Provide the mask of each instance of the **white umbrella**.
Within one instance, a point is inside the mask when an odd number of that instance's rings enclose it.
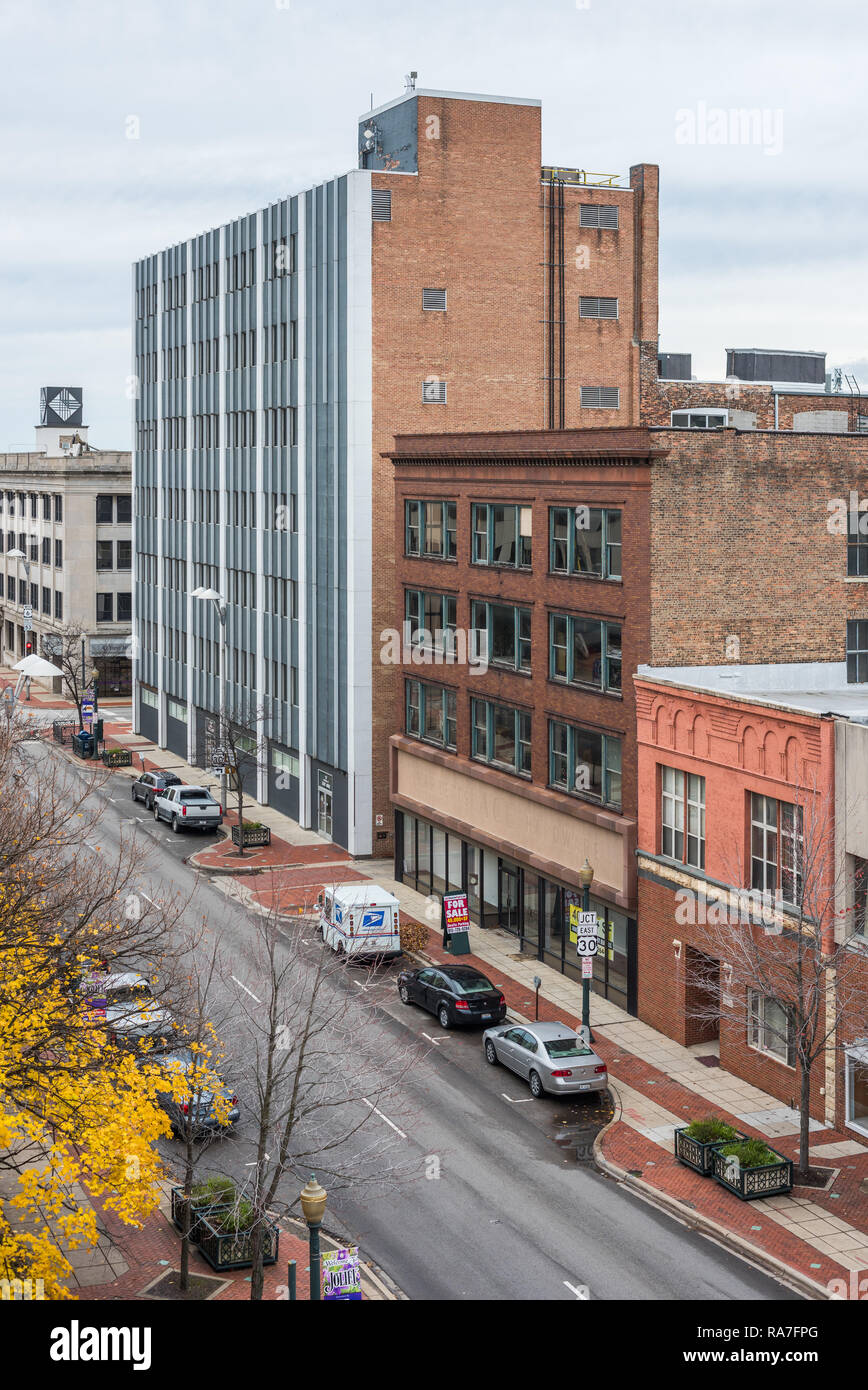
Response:
[[[26,657],[14,664],[13,669],[18,671],[28,678],[61,676],[63,673],[61,669],[47,660],[34,654]]]

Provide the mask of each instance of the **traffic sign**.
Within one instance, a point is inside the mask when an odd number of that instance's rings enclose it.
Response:
[[[23,615],[24,619],[32,619],[32,608],[29,606],[25,606],[23,610]]]
[[[571,923],[576,933],[576,946],[578,955],[591,957],[597,953],[598,943],[598,929],[596,912],[581,912],[571,909],[571,916],[575,920]]]
[[[23,620],[22,627],[25,632],[29,632],[33,630],[32,620],[30,616],[25,616]]]
[[[82,720],[93,718],[93,705],[92,700],[84,699],[83,698],[81,708]]]
[[[589,955],[585,955],[581,957],[582,973],[582,978],[593,978],[593,956]]]

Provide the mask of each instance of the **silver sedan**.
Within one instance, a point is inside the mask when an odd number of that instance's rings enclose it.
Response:
[[[607,1065],[573,1030],[561,1023],[538,1022],[520,1025],[508,1024],[487,1029],[482,1036],[486,1060],[492,1065],[501,1063],[528,1081],[532,1095],[537,1099],[545,1094],[571,1094],[604,1091],[608,1085]]]

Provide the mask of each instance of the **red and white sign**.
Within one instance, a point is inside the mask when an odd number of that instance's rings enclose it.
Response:
[[[593,956],[581,956],[582,974],[582,978],[593,978]]]
[[[446,932],[451,933],[469,930],[470,923],[468,897],[467,893],[454,893],[443,896],[443,905],[445,918]]]

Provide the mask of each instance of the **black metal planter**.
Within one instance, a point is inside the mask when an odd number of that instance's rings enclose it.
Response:
[[[190,1225],[190,1238],[194,1243],[198,1243],[202,1232],[202,1224],[208,1215],[216,1215],[222,1211],[232,1209],[233,1201],[220,1202],[210,1199],[198,1202],[194,1199],[190,1199],[191,1210]],[[182,1189],[176,1187],[171,1189],[171,1213],[173,1223],[178,1231],[183,1235],[184,1211],[188,1203]]]
[[[742,1200],[750,1200],[788,1194],[793,1185],[793,1161],[775,1153],[777,1162],[766,1166],[746,1168],[740,1166],[736,1168],[720,1150],[733,1140],[716,1146],[712,1155],[712,1173],[715,1180]]]
[[[101,760],[106,767],[113,768],[132,766],[132,754],[131,750],[125,749],[112,749],[110,750],[104,750],[101,755]]]
[[[689,1136],[685,1127],[675,1129],[674,1140],[674,1152],[678,1161],[705,1177],[712,1177],[712,1157],[714,1148],[722,1142],[729,1143],[744,1140],[747,1136],[738,1131],[734,1132],[732,1139],[722,1141],[718,1140],[703,1142]]]
[[[245,828],[243,832],[243,847],[246,848],[270,845],[271,833],[270,827],[262,826],[254,829]],[[232,843],[241,847],[241,827],[234,824],[231,828]]]
[[[200,1233],[198,1239],[199,1251],[213,1269],[220,1271],[252,1266],[253,1260],[253,1228],[238,1232],[222,1232],[216,1229],[207,1218],[202,1217],[200,1224]],[[263,1263],[267,1266],[276,1263],[279,1251],[279,1229],[274,1222],[264,1220],[262,1233],[264,1258]]]

